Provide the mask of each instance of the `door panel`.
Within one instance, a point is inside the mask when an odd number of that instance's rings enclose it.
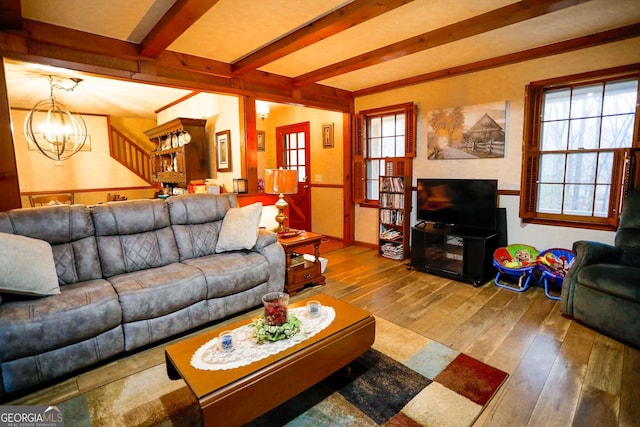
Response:
[[[285,196],[286,200],[289,205],[289,227],[296,229],[311,231],[311,205],[310,182],[310,149],[309,151],[310,140],[309,131],[310,127],[309,122],[305,122],[276,128],[277,142],[277,166],[289,169],[294,169],[298,171],[298,193]]]

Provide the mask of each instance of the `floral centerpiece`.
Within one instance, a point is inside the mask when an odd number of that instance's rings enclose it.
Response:
[[[257,342],[261,343],[269,341],[276,341],[289,338],[297,334],[300,330],[301,321],[294,315],[289,315],[286,322],[278,326],[274,325],[270,325],[265,321],[265,317],[262,316],[250,324],[254,329]]]
[[[272,292],[263,296],[262,300],[264,307],[264,314],[250,325],[254,327],[258,343],[269,341],[276,341],[288,338],[299,332],[301,322],[296,316],[288,314],[288,307],[289,295],[282,292]]]

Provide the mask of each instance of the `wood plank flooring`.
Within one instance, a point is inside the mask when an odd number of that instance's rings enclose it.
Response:
[[[546,298],[542,288],[533,287],[522,294],[497,287],[492,283],[476,288],[471,285],[407,269],[404,263],[383,258],[377,255],[375,250],[353,246],[329,252],[320,251],[328,261],[326,286],[303,290],[294,298],[303,298],[314,292],[323,292],[369,311],[373,314],[465,353],[509,373],[510,377],[476,422],[474,426],[640,426],[640,351],[617,342],[561,315],[558,302]],[[11,404],[54,404],[92,388],[164,362],[164,344],[115,361],[16,400]],[[256,313],[245,313],[246,318]]]
[[[533,287],[523,293],[519,293],[500,288],[491,283],[475,288],[470,285],[407,269],[404,263],[385,259],[377,255],[375,250],[353,246],[322,255],[329,260],[323,292],[351,303],[381,317],[508,372],[510,377],[476,422],[474,426],[640,426],[640,351],[613,340],[561,315],[558,302],[546,298],[543,288]]]

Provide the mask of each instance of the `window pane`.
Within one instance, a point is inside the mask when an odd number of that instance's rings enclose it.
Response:
[[[542,124],[541,149],[543,151],[558,150],[563,150],[567,148],[568,132],[568,121],[556,121],[552,122],[545,122]]]
[[[395,135],[400,135],[404,136],[405,132],[405,119],[404,114],[399,114],[397,115],[396,116],[396,128]]]
[[[387,115],[389,116],[384,116],[382,120],[382,135],[383,137],[394,136],[396,131],[395,124],[395,115]]]
[[[306,167],[304,166],[300,166],[298,169],[298,182],[306,182],[307,175],[306,172]]]
[[[604,102],[603,115],[608,115],[630,113],[635,113],[638,84],[636,80],[626,81],[610,82],[606,84]]]
[[[296,149],[297,147],[297,138],[296,134],[289,134],[289,149]]]
[[[591,216],[593,211],[594,189],[595,191],[594,185],[567,185],[565,188],[565,194],[563,210],[563,214],[586,216]]]
[[[594,216],[599,217],[608,217],[609,206],[609,202],[611,187],[610,185],[596,185],[596,193],[594,211]]]
[[[380,175],[380,164],[378,160],[373,160],[375,161],[367,161],[366,164],[367,175],[367,179],[377,179]]]
[[[599,116],[602,110],[602,100],[603,84],[596,84],[577,88],[573,90],[571,105],[571,118],[581,118]]]
[[[370,139],[368,146],[369,150],[368,157],[378,157],[376,158],[382,157],[381,140],[380,138]]]
[[[563,184],[538,184],[538,205],[537,212],[558,214],[561,213]]]
[[[297,166],[297,164],[296,159],[297,161],[296,151],[294,150],[288,152],[289,159],[288,160],[288,166],[293,167]]]
[[[593,184],[595,181],[596,169],[597,153],[579,153],[575,154],[570,154],[567,156],[566,175],[566,182],[576,184]]]
[[[284,150],[286,150],[290,149],[290,145],[289,136],[290,135],[286,134],[284,136]]]
[[[395,157],[395,138],[391,137],[384,137],[382,143],[382,157]]]
[[[298,165],[305,165],[305,151],[303,150],[298,150]]]
[[[297,138],[298,144],[297,148],[301,149],[305,147],[305,133],[303,132],[301,132],[297,134]]]
[[[600,147],[605,149],[608,148],[626,148],[631,147],[633,137],[634,115],[630,114],[631,115],[622,115],[603,117],[602,122],[602,130]]]
[[[612,171],[614,156],[610,151],[605,153],[599,153],[598,158],[598,166],[597,171],[596,182],[600,184],[610,184],[612,181]]]
[[[599,144],[598,144],[600,133],[600,118],[590,118],[588,119],[584,119],[572,120],[570,123],[570,132],[569,149],[573,150],[584,149],[597,149]]]
[[[397,136],[395,139],[395,143],[396,157],[401,157],[405,156],[405,140],[404,136]]]
[[[540,172],[539,181],[546,183],[560,183],[564,182],[565,154],[548,154],[546,155],[541,155],[540,160]]]
[[[370,126],[369,127],[369,135],[367,135],[371,138],[377,138],[382,136],[382,132],[381,129],[382,125],[382,121],[381,117],[377,117],[375,118],[371,118],[369,121]]]
[[[378,200],[379,198],[379,191],[378,184],[377,186],[378,181],[371,181],[368,183],[367,190],[368,188],[367,195],[367,199],[370,200]]]
[[[559,90],[547,91],[544,96],[543,121],[557,120],[568,119],[569,115],[570,89]]]

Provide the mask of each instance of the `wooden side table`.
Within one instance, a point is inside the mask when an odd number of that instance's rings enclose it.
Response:
[[[286,258],[285,292],[292,295],[303,289],[305,285],[313,283],[321,285],[325,285],[325,278],[321,272],[321,264],[319,258],[319,247],[321,243],[322,234],[308,232],[300,233],[302,234],[287,238],[278,236],[278,240],[285,250]],[[303,263],[293,266],[291,264],[291,255],[297,248],[314,245],[314,261],[305,260]]]

